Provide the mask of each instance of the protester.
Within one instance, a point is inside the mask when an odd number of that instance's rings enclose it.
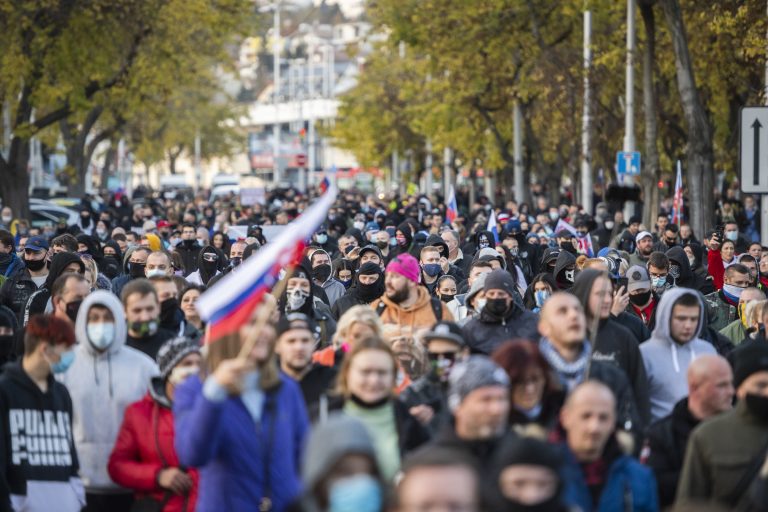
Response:
[[[313,361],[328,366],[340,366],[345,354],[358,342],[369,337],[383,337],[382,324],[378,315],[368,306],[353,306],[342,315],[337,326],[332,345],[316,351],[313,355]]]
[[[157,291],[150,281],[146,279],[136,279],[126,285],[121,296],[128,328],[126,345],[144,353],[154,360],[160,347],[168,340],[176,336],[175,332],[160,328],[160,315],[161,311]]]
[[[301,493],[299,474],[302,451],[309,426],[305,405],[298,384],[280,374],[274,355],[276,329],[268,322],[257,331],[265,305],[255,309],[249,321],[237,332],[207,344],[204,377],[192,376],[176,388],[173,406],[176,451],[183,466],[199,468],[200,476],[197,512],[217,511],[224,507],[229,510],[251,510],[262,507],[281,512]],[[239,357],[243,344],[253,341],[252,350],[244,357]]]
[[[151,379],[148,392],[141,400],[128,406],[108,463],[109,476],[117,483],[135,491],[134,509],[154,507],[165,512],[194,511],[197,495],[198,474],[196,470],[181,467],[174,446],[174,436],[173,416],[171,411],[175,387],[191,376],[199,373],[202,361],[199,344],[191,339],[181,337],[170,340],[160,348],[157,359],[160,375]]]
[[[331,308],[334,318],[338,319],[350,308],[357,305],[367,305],[379,298],[383,295],[385,288],[385,280],[383,272],[378,264],[371,262],[367,262],[361,265],[354,278],[354,284],[347,290],[343,296],[336,300]]]
[[[8,365],[0,378],[0,423],[2,430],[0,441],[2,448],[2,506],[2,510],[48,511],[55,504],[55,510],[65,512],[79,512],[85,504],[85,491],[79,475],[79,463],[72,432],[73,403],[67,388],[53,377],[68,370],[75,357],[72,348],[76,341],[71,322],[47,315],[33,315],[25,331],[23,359]]]
[[[49,273],[46,258],[49,247],[48,240],[40,236],[29,237],[26,243],[23,256],[24,270],[5,280],[0,291],[0,304],[10,308],[16,315],[19,323],[23,324],[25,307],[31,295],[45,284]]]
[[[74,349],[74,360],[69,370],[61,374],[61,382],[69,389],[73,405],[73,431],[80,464],[80,473],[85,486],[87,506],[85,511],[129,511],[133,500],[132,493],[111,480],[107,472],[107,462],[117,436],[125,408],[131,403],[141,398],[147,391],[150,378],[157,374],[157,366],[148,356],[125,345],[126,335],[125,317],[119,300],[110,292],[100,290],[90,294],[83,302],[78,312],[75,330],[78,343]]]

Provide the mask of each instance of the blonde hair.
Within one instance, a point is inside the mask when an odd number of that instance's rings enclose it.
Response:
[[[762,321],[765,314],[768,310],[768,300],[760,300],[748,302],[744,308],[744,314],[746,326],[750,333],[750,335],[756,333],[755,325],[760,324]]]
[[[604,259],[598,258],[589,258],[584,260],[581,268],[583,269],[592,268],[598,270],[605,271],[609,271],[608,265]]]
[[[370,306],[364,305],[358,305],[350,308],[339,318],[333,340],[334,346],[338,347],[344,342],[351,329],[355,323],[362,323],[370,327],[374,332],[375,336],[382,338],[382,324],[379,316]]]
[[[90,277],[90,284],[92,288],[96,288],[98,277],[98,268],[96,262],[91,258],[81,258],[82,263],[83,261],[85,271]]]

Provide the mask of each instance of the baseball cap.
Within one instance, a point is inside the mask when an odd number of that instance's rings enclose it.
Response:
[[[650,232],[646,231],[642,231],[636,235],[636,240],[635,238],[636,243],[647,237],[651,237],[652,239],[653,235]]]
[[[456,323],[448,321],[438,321],[432,328],[432,329],[424,333],[422,337],[425,342],[428,342],[434,339],[448,340],[457,343],[460,347],[464,347],[466,344],[463,337],[461,328]]]
[[[639,289],[649,289],[651,286],[651,281],[647,270],[644,266],[638,265],[634,265],[627,270],[626,275],[628,280],[627,291],[632,292]]]
[[[41,236],[35,236],[28,239],[24,249],[28,250],[39,251],[49,249],[49,244],[47,239]]]

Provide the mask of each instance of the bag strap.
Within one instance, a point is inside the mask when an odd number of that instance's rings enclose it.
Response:
[[[749,465],[735,487],[726,500],[729,503],[738,503],[758,474],[765,461],[766,455],[768,452],[768,443],[766,443],[750,461]]]
[[[441,300],[435,297],[431,297],[430,302],[432,307],[433,313],[437,321],[441,321],[443,317],[442,302]]]
[[[387,304],[382,300],[380,300],[375,310],[378,316],[382,316],[383,313],[387,307]]]
[[[269,512],[273,509],[273,505],[271,497],[272,492],[271,485],[271,458],[274,441],[274,437],[276,429],[277,408],[275,407],[276,391],[272,391],[267,394],[267,400],[266,409],[270,416],[268,430],[268,438],[266,446],[264,469],[265,468],[264,488],[263,495],[258,508],[260,512]]]

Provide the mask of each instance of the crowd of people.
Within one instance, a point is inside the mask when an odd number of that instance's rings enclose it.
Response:
[[[238,331],[212,340],[195,302],[223,285],[308,206],[313,199],[292,189],[271,191],[264,204],[241,205],[238,198],[129,198],[120,192],[82,199],[77,224],[37,227],[3,207],[0,218],[0,386],[0,511],[242,511],[307,512],[768,510],[768,247],[763,246],[755,200],[727,190],[708,233],[694,233],[688,224],[674,224],[664,207],[652,227],[601,202],[589,213],[576,204],[552,204],[535,186],[533,204],[469,202],[460,194],[458,216],[449,223],[445,203],[427,196],[392,198],[342,190],[294,268],[284,270],[278,292],[266,295]]]

